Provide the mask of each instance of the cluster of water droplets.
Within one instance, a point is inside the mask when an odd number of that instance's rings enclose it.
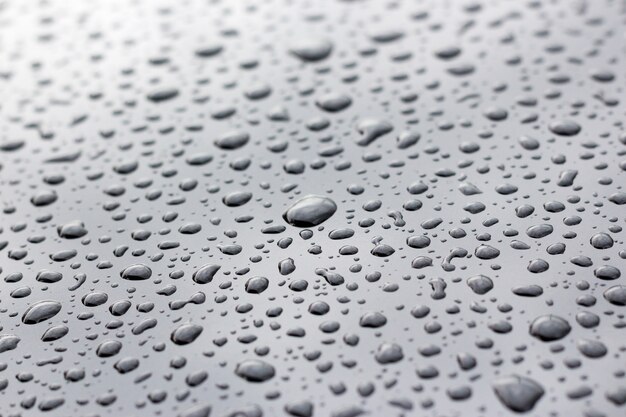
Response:
[[[247,417],[277,416],[442,415],[508,416],[532,411],[535,415],[609,417],[626,413],[626,298],[624,237],[626,149],[624,71],[626,9],[617,1],[282,1],[38,1],[1,4],[0,81],[2,92],[0,139],[0,415],[159,415]]]

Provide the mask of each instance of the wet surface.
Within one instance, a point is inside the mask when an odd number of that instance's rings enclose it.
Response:
[[[273,416],[509,416],[513,415],[611,417],[626,414],[626,299],[624,234],[626,149],[624,73],[626,6],[622,1],[207,1],[157,2],[147,1],[3,2],[0,6],[0,207],[0,415]]]

